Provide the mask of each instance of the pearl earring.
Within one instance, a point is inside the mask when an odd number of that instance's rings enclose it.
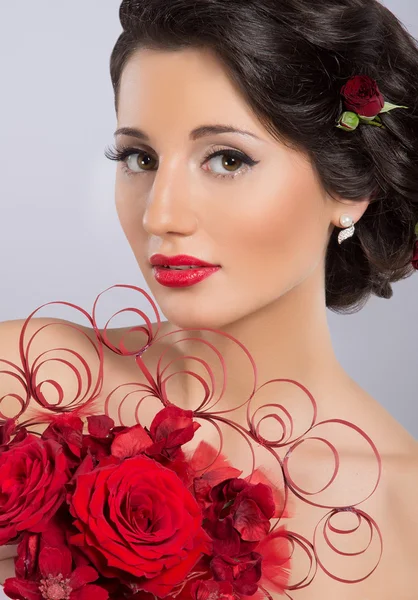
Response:
[[[339,233],[338,238],[338,243],[341,244],[345,240],[353,236],[355,229],[353,218],[347,214],[343,214],[340,218],[340,222],[341,226],[345,228]]]

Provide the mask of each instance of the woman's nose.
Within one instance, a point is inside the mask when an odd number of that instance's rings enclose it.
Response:
[[[148,196],[143,218],[143,227],[150,235],[159,236],[170,234],[190,235],[196,230],[197,220],[193,207],[193,200],[191,196],[191,186],[187,179],[186,173],[177,167],[167,165],[166,169],[160,166],[156,173],[152,187]]]

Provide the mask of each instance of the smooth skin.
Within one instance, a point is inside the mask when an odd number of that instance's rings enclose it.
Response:
[[[294,600],[413,600],[417,598],[418,522],[416,507],[418,487],[418,460],[417,443],[380,404],[351,379],[335,357],[327,321],[324,275],[326,247],[334,227],[340,227],[341,214],[350,214],[356,224],[368,208],[368,198],[355,202],[329,196],[324,190],[307,155],[273,138],[258,120],[216,56],[204,48],[167,51],[141,49],[130,59],[123,73],[118,101],[117,128],[141,130],[147,137],[119,132],[115,137],[115,148],[132,147],[132,153],[117,169],[115,195],[119,220],[146,282],[167,321],[162,324],[162,334],[181,328],[213,328],[236,337],[249,349],[257,365],[260,382],[283,376],[303,383],[316,398],[320,419],[344,419],[359,426],[372,438],[382,458],[382,481],[373,496],[361,506],[380,526],[385,546],[380,565],[370,578],[354,586],[332,580],[319,569],[313,584],[293,594]],[[218,272],[195,286],[180,289],[163,287],[154,278],[149,259],[153,253],[193,255],[222,267]],[[351,467],[349,485],[353,490],[367,485],[376,466],[362,444],[354,441],[347,429],[338,433],[339,451]],[[217,346],[228,366],[228,407],[236,406],[248,391],[248,382],[232,345],[217,337]],[[107,352],[105,391],[139,377],[137,369],[127,359]],[[297,477],[314,485],[328,457],[320,447],[310,446],[304,453],[301,449]],[[288,528],[311,538],[314,526],[323,514],[303,503],[295,509]],[[10,357],[11,339],[16,340],[21,322],[3,323],[2,355]],[[197,388],[192,381],[172,391],[182,393],[182,407],[193,407]],[[295,424],[305,420],[306,404],[294,402],[290,407]],[[180,357],[184,369],[195,367],[186,355],[197,351],[196,344],[183,345]],[[233,127],[248,133],[209,133],[207,126]],[[226,450],[232,463],[239,457],[239,449],[226,441]],[[245,160],[220,155],[209,157],[216,151],[237,151]],[[150,368],[154,367],[159,355],[151,349],[148,357]],[[204,341],[210,334],[202,331],[197,334]],[[115,340],[124,331],[114,329]],[[74,342],[79,349],[83,341]]]

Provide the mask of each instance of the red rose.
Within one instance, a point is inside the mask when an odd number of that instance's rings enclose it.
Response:
[[[369,117],[373,117],[380,113],[385,103],[384,99],[375,80],[365,75],[351,77],[341,90],[341,94],[345,99],[345,105],[347,109],[361,116]]]
[[[22,532],[27,532],[37,533],[45,530],[49,522],[65,498],[65,485],[71,477],[68,461],[61,446],[54,440],[42,440],[31,434],[17,444],[13,444],[10,449],[0,454],[0,546],[16,538]]]
[[[161,597],[168,595],[173,588],[184,579],[204,553],[211,554],[211,541],[202,528],[202,516],[197,502],[175,473],[149,458],[141,455],[121,461],[116,458],[107,459],[106,465],[76,477],[74,494],[68,496],[71,514],[76,518],[74,524],[79,533],[70,536],[70,543],[80,547],[104,577],[118,577],[126,581],[134,580],[138,588]]]
[[[418,240],[415,242],[413,256],[412,260],[412,264],[415,269],[418,270]]]

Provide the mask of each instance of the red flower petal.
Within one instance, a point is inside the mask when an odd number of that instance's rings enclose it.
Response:
[[[241,493],[239,498],[247,498],[255,502],[261,511],[267,519],[271,519],[274,515],[275,511],[275,504],[272,491],[270,487],[262,483],[259,483],[250,487],[249,487]]]
[[[43,577],[46,578],[48,575],[57,576],[61,573],[64,578],[68,578],[72,569],[72,558],[71,553],[67,547],[60,547],[59,549],[47,546],[41,550],[39,557],[39,567]]]
[[[55,417],[53,421],[49,425],[42,434],[42,440],[52,439],[56,441],[69,449],[74,456],[80,457],[82,438],[83,422],[80,418],[69,413],[64,413]]]
[[[87,585],[78,590],[72,592],[70,596],[70,600],[108,600],[109,596],[108,592],[103,588],[99,586],[95,585]]]
[[[143,588],[145,591],[149,591],[157,596],[162,598],[170,592],[175,585],[183,581],[186,576],[199,560],[202,554],[208,554],[211,550],[211,544],[205,533],[200,542],[196,539],[194,540],[195,546],[194,548],[179,565],[170,569],[164,571],[158,576],[147,581]]]
[[[281,517],[282,518],[289,518],[291,515],[289,511],[289,502],[287,503],[285,512],[283,512],[285,504],[285,495],[281,488],[285,488],[284,483],[280,486],[272,481],[272,475],[268,476],[266,472],[263,469],[259,468],[252,473],[250,480],[251,484],[256,484],[261,483],[266,485],[270,488],[272,492],[275,509],[273,516],[275,518]]]
[[[192,600],[234,600],[236,596],[230,583],[228,582],[219,582],[211,580],[206,581],[198,581],[193,584],[191,592],[192,592]]]
[[[150,434],[156,445],[152,450],[153,454],[162,452],[164,450],[173,453],[183,445],[192,439],[196,430],[200,427],[199,423],[193,421],[193,412],[190,410],[184,410],[176,406],[170,406],[161,410],[155,417],[152,422],[150,429]]]
[[[208,524],[207,530],[213,539],[213,550],[214,554],[225,554],[232,557],[240,555],[241,543],[239,532],[235,529],[231,516]]]
[[[87,454],[79,466],[74,474],[74,477],[87,473],[92,471],[94,467],[94,461],[91,455]]]
[[[12,435],[16,427],[16,423],[15,419],[11,418],[7,418],[0,427],[0,447],[6,446],[10,441]]]
[[[80,566],[75,569],[71,575],[70,580],[70,586],[75,590],[76,590],[87,584],[91,583],[97,580],[99,576],[98,572],[92,567],[88,566]]]
[[[88,425],[88,431],[91,436],[98,438],[105,438],[109,435],[110,431],[114,426],[114,420],[106,415],[94,415],[87,417]]]
[[[152,422],[150,428],[150,433],[154,441],[158,441],[169,436],[174,431],[186,428],[192,423],[193,412],[189,410],[184,410],[176,406],[170,406],[163,409],[157,413]]]
[[[235,591],[242,594],[251,596],[257,592],[258,587],[257,583],[260,579],[261,575],[261,566],[262,558],[258,553],[254,552],[239,559],[234,559],[227,556],[218,556],[211,560],[211,568],[216,581],[229,581],[232,585]]]
[[[270,529],[270,522],[261,511],[258,505],[252,499],[246,498],[240,502],[234,514],[234,526],[241,535],[242,539],[246,541],[260,541],[267,535]]]
[[[40,592],[37,583],[32,581],[23,580],[16,578],[7,578],[4,583],[4,591],[6,595],[10,598],[18,600],[43,600]]]
[[[139,424],[134,426],[126,431],[116,435],[111,447],[111,454],[115,457],[122,459],[128,458],[143,453],[146,449],[152,445],[152,440],[142,426]]]

